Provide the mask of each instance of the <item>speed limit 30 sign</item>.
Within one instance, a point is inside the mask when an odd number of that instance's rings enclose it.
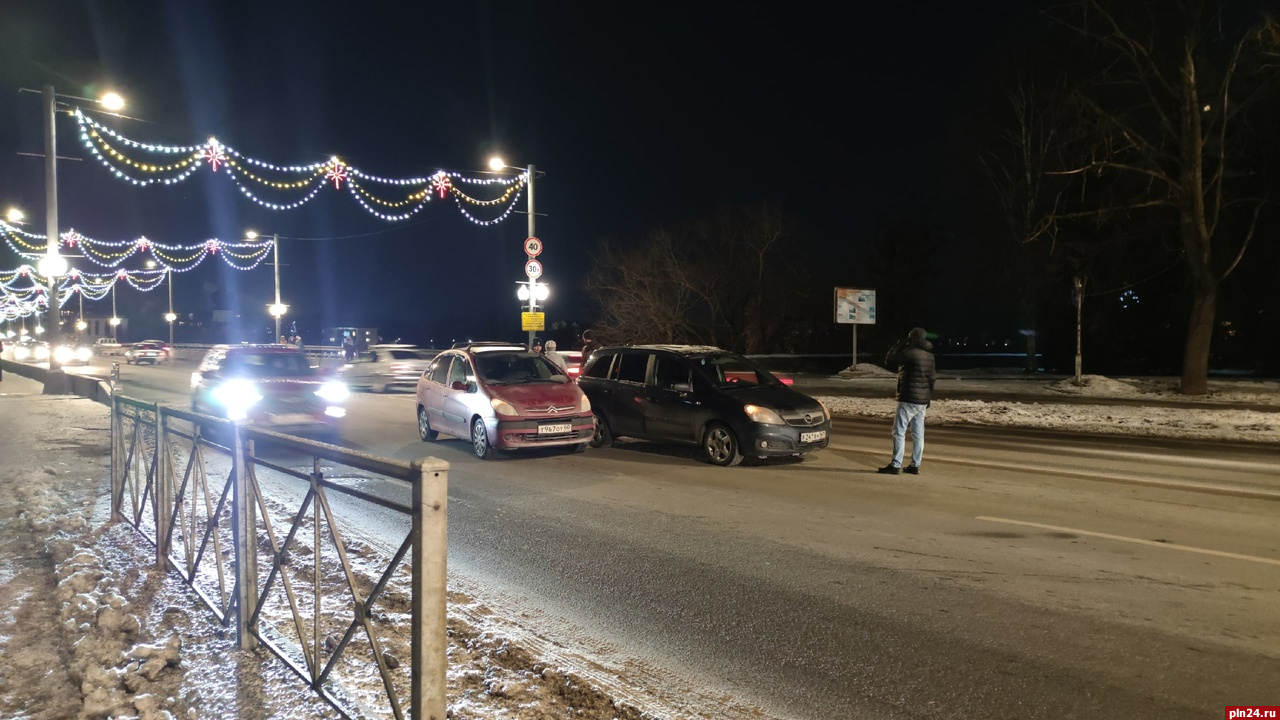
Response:
[[[531,259],[526,262],[525,268],[526,274],[530,279],[535,280],[541,276],[542,272],[542,265],[537,259]]]

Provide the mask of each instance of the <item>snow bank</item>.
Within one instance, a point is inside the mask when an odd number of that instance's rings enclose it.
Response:
[[[103,529],[90,530],[86,511],[68,508],[63,494],[47,483],[60,474],[51,466],[14,488],[25,510],[20,516],[31,532],[48,537],[45,550],[53,564],[56,584],[52,594],[58,610],[57,623],[73,639],[69,672],[80,688],[81,704],[79,719],[135,717],[145,720],[166,720],[174,718],[175,698],[152,694],[152,686],[163,672],[180,672],[181,640],[175,635],[158,644],[136,644],[142,627],[132,605],[124,598],[121,579],[110,572],[97,543]],[[93,482],[77,476],[76,482]]]
[[[958,401],[939,400],[932,403],[927,413],[929,425],[970,425],[1050,429],[1099,434],[1280,443],[1280,413],[1251,411],[1228,408],[1205,408],[1195,409],[1118,405],[1072,405],[1010,402]],[[850,416],[882,419],[889,423],[897,407],[893,399],[816,396],[837,416]]]

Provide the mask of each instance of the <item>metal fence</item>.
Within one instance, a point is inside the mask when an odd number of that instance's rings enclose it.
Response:
[[[432,457],[405,463],[121,396],[112,396],[111,463],[113,517],[130,524],[154,547],[157,566],[180,575],[225,627],[234,623],[240,649],[265,646],[345,717],[445,718],[446,623],[447,463]],[[409,530],[377,577],[366,568],[381,566],[385,553],[357,567],[351,556],[353,541],[343,530],[352,518],[336,514],[330,500],[341,496],[344,505],[386,511],[409,518]],[[367,481],[389,479],[410,484],[411,501],[407,506],[326,477],[326,471]],[[404,639],[396,633],[397,619],[409,615],[408,662],[401,662],[387,647]],[[264,493],[259,473],[270,476],[278,494]]]

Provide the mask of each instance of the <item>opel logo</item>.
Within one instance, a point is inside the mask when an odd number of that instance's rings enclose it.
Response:
[[[804,416],[804,420],[807,424],[811,424],[813,420],[811,414],[807,412]]]

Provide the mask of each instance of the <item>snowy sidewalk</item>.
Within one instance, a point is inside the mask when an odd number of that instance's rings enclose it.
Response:
[[[267,650],[237,651],[235,639],[175,574],[156,570],[153,549],[126,524],[109,522],[109,410],[96,402],[72,396],[43,396],[40,383],[6,372],[0,386],[0,719],[57,720],[76,718],[204,719],[331,718],[340,717]],[[459,591],[449,592],[447,696],[449,716],[452,720],[574,718],[585,720],[640,720],[640,711],[601,692],[579,669],[553,666],[512,642],[500,617],[481,625],[469,619],[489,615],[482,602]]]

